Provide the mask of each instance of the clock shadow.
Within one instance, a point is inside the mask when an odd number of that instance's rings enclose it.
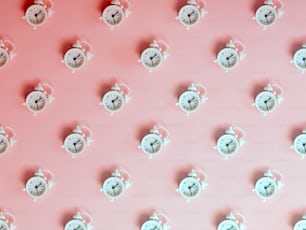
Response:
[[[156,122],[151,121],[144,125],[138,130],[136,135],[137,141],[139,141],[140,144],[140,141],[145,135],[149,133],[152,128],[156,125],[157,125]]]
[[[264,87],[268,85],[268,84],[272,82],[267,79],[257,83],[254,83],[250,91],[252,93],[249,95],[252,101],[254,102],[257,95],[264,90]]]
[[[294,42],[292,42],[289,46],[289,51],[288,49],[289,54],[291,57],[292,59],[294,55],[294,54],[297,50],[301,49],[303,44],[306,44],[306,36],[304,37],[295,39]]]
[[[23,100],[25,100],[27,95],[34,90],[34,89],[41,81],[37,79],[38,80],[36,80],[31,83],[27,83],[23,85],[21,91],[21,95],[19,96],[21,96]]]
[[[254,14],[253,17],[255,14],[257,9],[265,3],[261,0],[253,0],[250,4],[250,11]]]
[[[108,82],[104,82],[100,84],[98,89],[97,92],[97,96],[98,96],[100,101],[101,101],[105,93],[106,94],[110,89],[111,91],[111,88],[114,84],[118,82],[119,84],[119,81],[114,78],[111,78],[113,79],[106,81]]]
[[[149,47],[150,43],[154,40],[159,40],[153,35],[149,36],[145,37],[147,38],[140,39],[142,40],[136,43],[137,44],[136,49],[137,56],[139,56],[140,58],[141,53],[147,48]]]
[[[73,129],[78,125],[80,125],[80,122],[75,121],[73,122],[69,123],[71,124],[65,125],[65,126],[61,128],[59,136],[61,143],[62,145],[66,137],[67,136],[72,133]]]
[[[34,4],[34,1],[32,0],[22,0],[20,6],[21,10],[25,13],[28,7]]]
[[[228,214],[233,211],[231,208],[225,208],[221,210],[215,212],[213,220],[213,224],[216,228],[223,220],[225,220]]]
[[[38,166],[36,167],[37,166],[33,167],[35,166],[32,167],[27,169],[22,172],[21,179],[21,183],[25,186],[26,183],[28,179],[34,176],[34,174],[39,168]]]
[[[66,41],[62,43],[59,48],[59,52],[62,58],[63,58],[65,53],[71,48],[72,48],[72,45],[78,40],[82,40],[79,37],[75,36],[73,37],[71,37],[67,39],[64,40]]]
[[[173,9],[176,13],[177,15],[181,7],[184,7],[182,6],[186,5],[186,1],[184,0],[180,0],[176,1],[173,5]]]
[[[306,129],[306,122],[298,124],[291,128],[288,132],[289,132],[288,137],[288,139],[289,137],[291,144],[297,136],[302,133],[303,130]]]
[[[254,187],[257,180],[264,176],[264,173],[270,168],[268,167],[263,167],[258,169],[257,169],[251,174],[250,179],[250,183],[252,183],[252,188]]]
[[[212,140],[214,143],[215,145],[217,142],[218,138],[224,134],[227,129],[232,125],[230,124],[225,124],[223,125],[218,126],[220,127],[215,128],[213,133],[212,136]]]
[[[97,4],[97,11],[99,12],[99,16],[101,16],[104,9],[112,3],[108,0],[104,0],[100,2]]]
[[[105,167],[105,165],[102,170],[101,168],[101,172],[100,170],[97,178],[98,181],[97,181],[99,184],[101,188],[103,183],[108,177],[109,177],[112,175],[110,174],[116,170],[114,169],[121,168],[117,165],[112,165],[110,166]]]
[[[293,228],[296,222],[297,222],[302,219],[303,215],[305,215],[306,213],[306,208],[302,208],[304,209],[300,209],[299,211],[294,210],[296,211],[292,211],[291,215],[289,215],[288,222],[289,226]]]
[[[65,210],[62,214],[61,212],[60,220],[60,222],[59,220],[61,226],[64,228],[65,224],[72,219],[75,214],[79,211],[81,210],[78,208],[72,208],[74,209]]]
[[[156,212],[156,210],[152,208],[153,209],[148,209],[141,211],[141,215],[140,213],[139,216],[137,218],[136,223],[140,230],[142,224],[149,219],[151,215],[155,212]]]
[[[217,38],[214,40],[216,41],[214,45],[212,46],[213,48],[212,50],[213,56],[217,57],[218,52],[222,49],[225,48],[227,43],[232,39],[234,39],[230,36],[227,36],[219,39]]]
[[[176,86],[174,91],[174,95],[177,100],[178,100],[181,94],[186,91],[189,86],[194,82],[192,81],[187,81],[189,82],[185,81],[187,82],[178,83],[180,84]]]
[[[188,176],[187,174],[193,169],[196,168],[201,168],[190,164],[191,165],[188,165],[184,167],[180,168],[182,169],[177,170],[178,172],[176,174],[174,179],[175,181],[176,186],[178,187],[181,180]]]

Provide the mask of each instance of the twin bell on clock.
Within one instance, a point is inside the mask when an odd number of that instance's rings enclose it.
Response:
[[[8,211],[1,211],[0,214],[0,230],[15,230],[16,226],[16,224],[15,226],[16,221],[15,217]]]

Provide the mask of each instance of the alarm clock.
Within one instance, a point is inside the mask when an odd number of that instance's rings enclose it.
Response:
[[[161,126],[154,126],[150,131],[150,132],[143,137],[139,146],[138,146],[150,159],[159,154],[164,147],[170,142],[169,137],[169,132],[165,127]]]
[[[196,84],[192,83],[187,89],[186,91],[182,93],[179,97],[179,101],[175,104],[180,107],[182,111],[184,111],[188,117],[190,113],[195,112],[200,106],[202,104],[206,102],[208,98],[207,95],[207,91],[205,87],[201,84],[197,83]]]
[[[34,176],[28,179],[26,183],[25,187],[23,190],[35,201],[36,201],[40,198],[46,194],[46,192],[54,186],[54,182],[53,180],[54,178],[53,174],[50,170],[44,169],[38,169],[34,174]]]
[[[280,0],[270,0],[265,0],[263,5],[262,5],[257,9],[254,17],[252,18],[264,29],[265,29],[275,24],[276,21],[284,14],[284,10],[283,9],[284,5],[282,1]],[[274,4],[277,3],[278,5]]]
[[[274,111],[278,104],[279,104],[284,100],[283,95],[283,91],[281,87],[277,84],[267,84],[269,85],[265,86],[263,91],[262,91],[258,94],[257,95],[253,104],[257,109],[260,113],[261,112],[265,117],[267,113],[272,113],[270,112]]]
[[[141,226],[141,230],[168,230],[170,229],[169,224],[169,219],[167,215],[165,213],[161,212],[154,212],[149,218],[149,219],[144,222]]]
[[[198,2],[195,0],[188,0],[186,4],[180,8],[180,9],[176,18],[180,23],[186,27],[186,29],[190,29],[193,26],[199,22],[200,18],[205,16],[207,13],[207,9],[206,11],[207,5],[207,3],[203,0],[198,0]]]
[[[305,215],[303,216],[302,216],[301,220],[300,220],[297,222],[295,224],[293,228],[293,230],[302,230],[306,229],[306,215]]]
[[[78,211],[73,217],[72,219],[68,221],[65,225],[64,230],[89,230],[93,229],[93,219],[91,215],[88,212],[84,211]]]
[[[39,113],[45,110],[50,103],[55,99],[54,95],[54,90],[49,84],[45,83],[39,83],[34,89],[34,90],[27,95],[26,98],[25,102],[22,104],[27,107],[26,108],[36,116],[38,112]]]
[[[225,219],[218,224],[217,230],[242,230],[246,228],[245,224],[246,222],[246,218],[239,212],[232,212],[228,215],[227,215]]]
[[[302,132],[302,133],[295,137],[295,138],[292,145],[291,146],[292,150],[293,148],[297,154],[301,156],[302,159],[304,159],[306,155],[306,130],[305,128]]]
[[[30,25],[35,29],[40,26],[44,24],[47,20],[54,12],[54,4],[52,0],[48,0],[48,2],[44,2],[43,0],[35,0],[33,4],[27,8],[27,9],[24,16],[23,17],[29,25]]]
[[[303,43],[302,48],[301,48],[295,52],[295,53],[292,60],[291,59],[291,63],[293,63],[297,69],[298,69],[303,73],[305,72],[306,68],[306,44],[304,44]]]
[[[124,19],[128,17],[131,12],[130,11],[130,4],[128,0],[124,0],[124,1],[126,4],[126,6],[122,6],[124,5],[119,1],[121,0],[112,0],[110,5],[108,6],[104,9],[100,18],[100,20],[103,20],[106,25],[112,30],[115,27],[119,26],[124,20]]]
[[[118,198],[132,185],[130,181],[131,176],[130,175],[125,169],[116,169],[113,173],[112,171],[111,177],[109,177],[104,181],[102,187],[99,189],[112,201],[113,201]]]
[[[113,86],[112,86],[110,91],[109,91],[103,96],[102,100],[99,105],[103,106],[112,116],[115,113],[120,111],[127,102],[131,99],[130,95],[131,91],[129,87],[125,84],[121,83],[117,83]]]
[[[165,41],[161,40],[154,40],[154,41],[150,43],[149,47],[144,50],[141,54],[141,57],[137,60],[150,72],[151,72],[156,69],[159,68],[163,61],[167,59],[169,55],[169,48],[168,44]]]
[[[270,169],[265,172],[263,177],[260,178],[256,181],[255,186],[253,190],[257,195],[260,198],[264,201],[271,198],[275,195],[278,190],[282,188],[284,184],[282,180],[283,180],[283,174],[279,171],[275,169],[271,170]]]
[[[239,61],[243,60],[245,58],[246,54],[245,49],[246,51],[246,46],[239,40],[230,40],[226,45],[226,47],[222,49],[218,52],[217,57],[214,61],[226,72],[227,72],[231,70],[238,65]]]
[[[15,218],[10,212],[6,211],[1,211],[0,214],[0,229],[3,230],[14,230],[16,228],[15,224],[16,220]]]
[[[0,40],[0,69],[6,67],[10,60],[12,60],[15,56],[16,55],[15,52],[16,47],[15,47],[14,43],[9,40]]]
[[[92,135],[93,134],[91,129],[90,129],[86,126],[81,126],[77,125],[73,130],[72,133],[67,136],[66,137],[62,146],[68,154],[70,154],[72,158],[74,158],[79,155],[83,153],[86,148],[87,147],[93,142]]]
[[[186,175],[188,176],[184,178],[180,181],[179,186],[177,189],[177,193],[178,192],[189,202],[190,200],[199,196],[202,190],[204,190],[208,184],[207,185],[207,180],[208,176],[205,174],[203,170],[199,169],[193,169]]]
[[[5,126],[0,126],[0,155],[1,155],[7,152],[9,148],[10,147],[14,145],[16,141],[15,136],[16,138],[16,134],[15,132],[11,127]]]
[[[213,148],[217,149],[220,154],[226,159],[231,156],[235,155],[240,147],[246,142],[245,139],[245,133],[241,128],[237,127],[233,127],[231,126],[226,130],[224,134],[219,137],[216,144]]]
[[[62,61],[65,64],[68,69],[72,70],[72,74],[73,73],[77,70],[81,69],[85,64],[85,63],[91,59],[93,55],[92,52],[93,47],[92,46],[89,42],[82,40],[83,41],[77,40],[68,51],[65,52],[64,57]]]

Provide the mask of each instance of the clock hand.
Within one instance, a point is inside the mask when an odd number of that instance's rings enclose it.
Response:
[[[303,143],[304,152],[306,153],[306,143]],[[0,144],[1,144],[1,143],[0,142]]]
[[[0,145],[4,145],[4,140],[1,140],[0,143]]]
[[[302,59],[304,63],[305,68],[306,66],[306,57],[302,57],[304,58]]]
[[[5,54],[1,53],[0,58],[4,57],[4,55]]]

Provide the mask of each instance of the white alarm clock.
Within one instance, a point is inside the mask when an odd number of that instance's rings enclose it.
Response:
[[[301,220],[297,221],[294,225],[293,230],[302,230],[306,229],[306,215],[305,215],[303,216],[302,216]]]
[[[259,7],[256,11],[255,16],[252,18],[264,29],[265,29],[275,24],[275,23],[284,13],[283,9],[284,5],[282,1],[280,0],[270,0],[265,0],[263,5]]]
[[[246,55],[246,51],[245,53],[246,48],[244,44],[239,40],[230,40],[226,45],[226,47],[222,49],[218,52],[217,57],[214,61],[226,72],[227,72],[237,66],[239,62],[240,61],[244,59]]]
[[[26,98],[25,102],[22,104],[27,107],[26,108],[36,116],[38,112],[39,113],[45,110],[50,103],[55,99],[54,94],[54,90],[49,84],[45,83],[39,83],[34,89],[34,90],[27,95]]]
[[[189,202],[190,200],[199,196],[202,190],[204,190],[207,186],[207,179],[208,177],[204,171],[200,169],[193,169],[188,173],[187,177],[184,178],[180,181],[179,186],[177,189],[177,193],[178,192]]]
[[[144,222],[141,226],[141,230],[169,230],[170,228],[169,223],[169,219],[167,215],[165,213],[161,212],[154,212],[149,218],[148,220]]]
[[[284,184],[282,180],[283,180],[283,174],[279,171],[274,169],[272,170],[268,169],[267,172],[265,172],[263,177],[259,178],[256,182],[255,186],[253,190],[257,195],[260,198],[264,201],[265,201],[270,198],[271,198],[275,195],[278,190],[282,188]]]
[[[126,4],[126,6],[123,5],[120,1],[121,0],[112,0],[110,5],[108,6],[104,9],[100,18],[100,20],[103,20],[106,25],[110,27],[110,29],[114,29],[113,28],[118,26],[122,23],[124,19],[128,17],[131,12],[130,11],[130,4],[128,0],[124,0],[124,1]]]
[[[101,107],[102,105],[112,116],[115,112],[119,112],[123,107],[131,98],[130,93],[131,95],[131,91],[130,89],[126,84],[120,83],[116,83],[115,85],[111,87],[111,90],[106,93],[103,97],[102,101],[100,103]]]
[[[113,173],[112,171],[111,177],[109,177],[104,181],[102,187],[99,189],[112,201],[113,201],[118,198],[132,185],[130,181],[131,176],[130,175],[125,169],[116,169]]]
[[[292,150],[293,148],[297,154],[301,156],[302,159],[304,159],[306,155],[306,130],[305,128],[302,132],[302,133],[295,137],[295,138],[292,145],[291,146]]]
[[[91,215],[88,212],[84,211],[78,211],[73,217],[72,219],[68,221],[65,225],[64,230],[89,230],[93,229],[93,219]]]
[[[10,212],[6,211],[1,211],[0,214],[0,230],[13,230],[17,227],[15,226],[16,220],[15,218]]]
[[[46,194],[46,192],[54,186],[54,182],[53,180],[54,178],[53,174],[50,170],[44,169],[38,169],[35,173],[33,177],[29,178],[26,183],[25,187],[23,190],[35,201],[36,201],[40,198]]]
[[[218,139],[216,144],[213,148],[217,149],[220,154],[224,156],[225,159],[236,154],[239,148],[246,142],[245,139],[245,133],[241,128],[237,127],[229,127],[225,132],[225,134],[221,135]]]
[[[0,69],[6,67],[10,60],[12,60],[15,56],[16,55],[15,52],[16,47],[15,47],[14,43],[13,43],[9,40],[0,40]]]
[[[291,59],[291,63],[293,63],[297,69],[298,69],[303,73],[305,72],[306,68],[306,44],[304,44],[303,43],[302,48],[301,48],[295,52],[295,53],[292,60]]]
[[[206,2],[203,0],[198,0],[198,2],[195,0],[187,0],[187,4],[181,7],[176,18],[178,21],[188,29],[190,28],[199,22],[200,18],[203,17],[207,14],[207,9],[206,11],[207,6]]]
[[[164,147],[170,142],[169,137],[169,132],[165,127],[161,126],[154,126],[150,131],[150,132],[143,137],[139,146],[138,146],[150,159],[159,154]]]
[[[205,87],[201,84],[197,83],[196,84],[192,83],[187,89],[186,91],[182,93],[179,97],[179,101],[175,104],[180,107],[182,111],[184,111],[189,117],[190,113],[195,112],[200,106],[202,104],[206,102],[208,98],[207,95],[207,91]]]
[[[141,54],[141,57],[137,60],[150,72],[158,68],[159,68],[163,61],[167,59],[169,55],[169,47],[167,43],[165,41],[161,40],[154,40],[154,41],[150,43],[149,47],[144,50]]]
[[[82,68],[85,64],[85,63],[91,59],[93,55],[92,52],[93,47],[92,46],[89,42],[82,40],[83,41],[77,40],[68,51],[65,52],[64,57],[62,61],[66,66],[68,68],[74,73],[77,70]]]
[[[49,1],[45,2],[42,0],[35,0],[33,4],[27,8],[27,9],[24,16],[23,17],[27,22],[29,24],[35,29],[39,26],[43,25],[47,20],[54,12],[54,4],[52,0],[47,0]]]
[[[279,104],[284,100],[283,95],[283,91],[281,87],[277,84],[267,84],[269,85],[265,86],[263,91],[262,91],[256,96],[255,101],[253,104],[257,109],[259,111],[265,116],[268,113],[272,113],[270,112],[274,111],[278,104]]]
[[[225,219],[218,224],[217,230],[242,230],[246,229],[246,224],[245,226],[246,220],[246,218],[239,212],[231,212],[230,214],[226,216],[226,219]]]
[[[16,141],[15,136],[16,138],[16,134],[15,132],[11,127],[5,126],[0,126],[0,155],[1,155],[7,152],[9,148],[10,147],[14,145]]]
[[[93,142],[92,135],[93,134],[91,129],[90,129],[86,126],[80,126],[78,125],[77,127],[73,129],[72,133],[67,136],[66,137],[62,146],[68,154],[70,154],[72,158],[74,158],[79,155],[83,153],[86,148],[87,147]]]

